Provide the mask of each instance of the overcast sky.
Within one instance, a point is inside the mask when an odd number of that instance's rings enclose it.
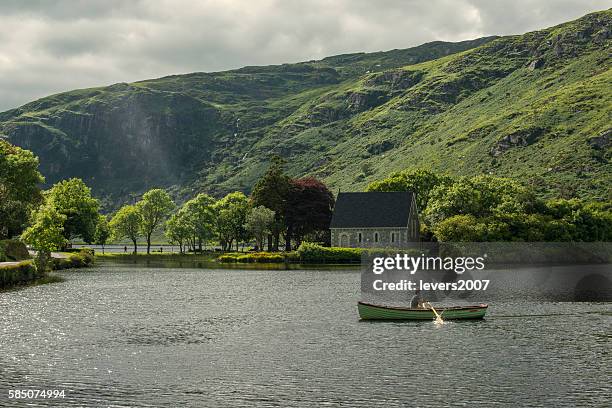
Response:
[[[264,65],[307,60],[343,53],[406,48],[434,40],[458,41],[489,35],[517,34],[553,25],[579,17],[587,13],[612,7],[612,0],[291,0],[197,0],[139,1],[133,0],[65,1],[1,0],[0,5],[0,111],[15,107],[40,97],[68,90],[198,71],[217,71],[249,65]]]

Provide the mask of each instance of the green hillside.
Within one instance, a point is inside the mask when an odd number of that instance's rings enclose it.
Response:
[[[544,196],[579,196],[600,199],[611,198],[612,170],[610,163],[612,84],[610,49],[612,34],[612,11],[608,10],[548,29],[517,36],[486,38],[459,43],[434,42],[410,49],[366,54],[351,54],[295,64],[246,68],[218,73],[198,73],[68,92],[44,98],[0,114],[0,132],[14,144],[33,150],[41,158],[42,170],[50,183],[73,175],[84,179],[110,208],[153,186],[165,186],[185,197],[199,191],[219,194],[236,189],[247,191],[262,173],[272,152],[286,157],[291,175],[314,175],[327,181],[334,190],[358,190],[393,171],[413,167],[426,167],[455,174],[492,174],[511,177],[536,187]]]

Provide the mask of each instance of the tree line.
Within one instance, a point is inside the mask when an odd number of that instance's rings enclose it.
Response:
[[[181,253],[189,251],[200,252],[211,242],[218,243],[223,251],[239,250],[240,245],[254,240],[256,249],[263,250],[266,245],[269,251],[278,251],[282,238],[285,250],[291,250],[292,246],[299,245],[306,236],[310,240],[322,242],[329,241],[328,230],[334,203],[333,195],[321,181],[311,177],[294,179],[284,174],[282,158],[273,157],[267,171],[255,185],[250,197],[239,191],[230,193],[218,200],[208,194],[200,193],[177,208],[165,191],[157,189],[145,193],[139,203],[122,207],[111,219],[109,225],[113,239],[131,239],[136,253],[138,239],[144,236],[147,241],[147,254],[150,248],[151,235],[156,229],[163,227],[165,235],[170,243],[178,246]]]
[[[144,237],[149,254],[153,233],[163,230],[169,242],[179,247],[180,252],[201,251],[212,242],[227,251],[253,241],[258,250],[278,251],[283,245],[285,250],[291,250],[306,240],[329,245],[329,226],[334,205],[334,197],[325,184],[312,177],[292,178],[285,174],[283,159],[273,156],[266,172],[255,184],[249,197],[241,192],[232,192],[219,199],[201,192],[178,207],[163,188],[147,191],[135,205],[125,205],[110,217],[100,214],[100,204],[83,181],[76,178],[60,181],[46,191],[39,189],[44,180],[38,169],[38,158],[28,151],[0,139],[0,239],[19,236],[43,256],[51,251],[64,248],[75,238],[104,246],[108,240],[130,239],[136,253],[138,240]],[[422,227],[422,240],[436,241],[612,241],[612,201],[588,201],[580,199],[542,199],[530,188],[510,179],[485,175],[470,177],[453,177],[421,169],[395,173],[368,186],[368,191],[415,191]]]
[[[470,177],[453,177],[422,169],[416,169],[391,174],[385,179],[371,183],[368,187],[368,191],[413,191],[417,193],[417,203],[422,223],[422,239],[433,241],[479,242],[490,241],[543,241],[548,242],[571,241],[612,241],[612,202],[588,201],[576,198],[568,199],[544,199],[538,196],[534,190],[511,179],[485,175]]]
[[[38,169],[38,158],[29,151],[12,145],[0,138],[0,240],[18,235],[42,255],[67,247],[72,240],[80,239],[86,243],[104,245],[111,240],[129,239],[133,245],[133,251],[137,252],[139,239],[146,239],[146,252],[150,253],[152,236],[157,231],[163,230],[169,242],[178,246],[181,252],[202,251],[209,243],[218,243],[222,250],[239,249],[240,244],[254,241],[257,249],[263,250],[265,246],[272,251],[278,250],[280,239],[284,240],[285,249],[291,249],[292,245],[299,245],[306,236],[310,240],[324,242],[329,240],[328,229],[334,203],[333,195],[322,182],[313,178],[291,178],[284,173],[282,159],[274,156],[267,171],[255,185],[249,198],[243,192],[233,192],[218,200],[202,192],[178,207],[164,189],[153,189],[147,192],[134,205],[125,205],[111,216],[100,215],[100,202],[92,196],[90,188],[79,178],[59,181],[46,191],[39,189],[44,180]]]

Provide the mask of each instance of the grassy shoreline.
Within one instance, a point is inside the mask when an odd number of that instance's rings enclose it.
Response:
[[[51,274],[46,270],[40,273],[36,268],[34,260],[30,259],[4,264],[0,264],[0,290],[49,283],[60,282],[62,278],[56,275]],[[95,262],[95,258],[92,252],[84,250],[76,253],[60,253],[58,257],[52,257],[47,266],[53,271],[75,268],[83,268],[92,266]]]
[[[46,284],[59,283],[66,281],[63,277],[53,274],[46,274],[45,276],[29,281],[20,283],[16,283],[11,285],[5,286],[0,286],[0,293],[4,292],[8,292],[18,290],[29,287],[37,286]]]
[[[329,259],[318,262],[306,261],[297,256],[295,251],[289,252],[213,252],[209,251],[197,254],[189,253],[185,254],[173,253],[153,253],[149,254],[143,253],[108,253],[104,254],[96,253],[96,258],[101,262],[111,262],[135,264],[143,264],[149,266],[172,267],[192,267],[208,269],[219,269],[230,270],[241,269],[264,270],[287,270],[321,268],[354,268],[358,262],[340,262]]]
[[[144,252],[140,253],[104,253],[106,254],[96,253],[95,258],[106,259],[134,259],[143,260],[147,259],[156,260],[164,259],[175,260],[184,260],[191,259],[189,260],[214,261],[220,253],[205,252],[201,254],[195,254],[191,253],[187,254],[182,254],[174,252],[153,252],[149,254]]]

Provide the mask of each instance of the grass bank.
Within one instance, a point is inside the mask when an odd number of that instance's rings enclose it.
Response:
[[[18,283],[14,283],[4,286],[0,284],[0,292],[14,290],[25,287],[42,285],[44,284],[64,282],[66,280],[59,275],[51,274],[47,273],[42,277],[27,281],[20,282]]]
[[[36,280],[44,277],[45,273],[39,273],[31,260],[27,260],[0,266],[0,288],[6,288],[12,286],[27,284]]]
[[[52,258],[51,263],[51,270],[58,270],[74,268],[81,268],[93,266],[95,259],[93,250],[87,249],[82,249],[76,252],[61,253],[62,257],[56,257]]]
[[[200,254],[158,253],[145,254],[147,253],[127,254],[112,253],[102,254],[98,252],[96,255],[97,262],[102,264],[107,263],[156,268],[202,268],[206,269],[213,268],[219,268],[220,266],[216,259],[219,254],[218,252],[205,252]]]
[[[96,252],[96,259],[102,262],[112,262],[137,265],[145,265],[151,267],[175,267],[182,268],[187,267],[225,269],[269,269],[273,270],[284,269],[294,269],[298,267],[306,267],[344,265],[359,264],[361,254],[360,250],[341,248],[333,250],[327,248],[323,250],[327,256],[315,255],[307,251],[305,246],[302,251],[284,252],[228,252],[224,253],[211,251],[204,252],[200,254],[156,253],[147,254],[143,253],[132,254],[112,253],[102,254]]]
[[[144,253],[111,253],[101,254],[98,252],[94,257],[104,260],[179,260],[209,261],[215,260],[220,253],[214,252],[204,252],[200,254],[189,253],[183,254],[171,252],[163,252],[165,253],[156,252],[148,254]]]
[[[61,277],[50,274],[46,271],[39,271],[35,265],[34,260],[28,259],[15,262],[0,264],[0,289],[7,289],[18,286],[31,285],[59,282],[64,281]],[[60,257],[53,257],[49,264],[50,270],[60,270],[72,268],[82,268],[92,266],[95,258],[92,250],[83,250],[73,253],[60,253]]]
[[[14,264],[6,265],[0,265],[0,290],[10,289],[15,287],[22,286],[40,285],[41,284],[62,282],[64,279],[56,275],[50,274],[46,271],[41,273],[38,272],[32,260],[26,260]]]

